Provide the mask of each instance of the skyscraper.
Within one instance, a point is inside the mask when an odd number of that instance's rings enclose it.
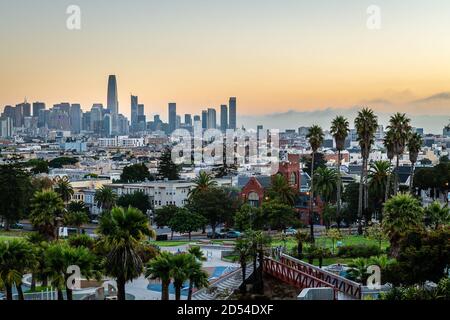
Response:
[[[199,115],[195,115],[193,118],[193,120],[194,122],[199,121],[201,121],[201,117]]]
[[[208,108],[207,113],[207,128],[210,129],[215,129],[217,124],[216,119],[216,110],[212,108]]]
[[[229,100],[229,126],[227,126],[231,129],[236,129],[237,127],[236,116],[237,112],[236,101],[236,97],[231,97]]]
[[[119,107],[118,98],[117,83],[116,76],[114,75],[110,75],[108,81],[107,104],[107,109],[111,115],[111,130],[112,134],[116,134],[117,132],[118,115]]]
[[[169,103],[169,133],[172,133],[176,128],[177,115],[176,112],[176,103]]]
[[[208,111],[204,110],[202,112],[202,116],[201,120],[202,118],[202,127],[203,129],[207,129],[208,117]]]
[[[192,119],[191,114],[185,114],[184,123],[187,126],[192,126]]]
[[[77,134],[81,132],[82,116],[82,112],[80,104],[72,104],[70,110],[70,120],[71,132]]]
[[[220,126],[222,131],[226,131],[226,130],[228,127],[228,109],[227,105],[221,105],[221,119]]]
[[[39,115],[39,111],[45,109],[45,103],[41,102],[34,102],[33,105],[32,110],[33,108],[33,117],[38,117]]]
[[[136,96],[131,95],[131,125],[132,131],[135,131],[137,127],[138,119],[138,97]]]

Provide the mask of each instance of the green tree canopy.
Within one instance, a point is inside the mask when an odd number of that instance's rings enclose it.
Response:
[[[120,181],[126,183],[142,182],[146,180],[152,180],[152,177],[147,167],[144,163],[138,163],[140,164],[135,164],[128,166],[125,167],[120,177]]]

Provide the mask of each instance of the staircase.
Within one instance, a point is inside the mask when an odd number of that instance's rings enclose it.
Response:
[[[209,287],[199,290],[193,293],[192,300],[227,300],[231,296],[234,291],[239,288],[242,283],[242,269],[240,268],[236,270],[217,279],[210,283]],[[246,279],[248,279],[253,272],[253,265],[249,264],[246,269]]]

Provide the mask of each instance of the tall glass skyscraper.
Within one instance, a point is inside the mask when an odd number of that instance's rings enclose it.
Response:
[[[221,112],[220,116],[221,120],[220,125],[222,131],[226,131],[228,127],[228,109],[227,105],[221,105]]]
[[[237,128],[236,115],[237,111],[236,102],[236,97],[231,97],[229,100],[229,126],[227,126],[231,129],[235,129]]]
[[[176,124],[177,124],[176,103],[169,103],[169,107],[168,105],[169,111],[168,109],[169,117],[169,133],[171,133],[177,128]]]
[[[107,109],[109,112],[111,116],[111,133],[116,134],[118,130],[118,113],[119,107],[118,98],[117,83],[116,76],[114,75],[110,75],[108,81],[107,104]]]
[[[138,97],[136,96],[131,95],[131,127],[133,131],[136,130],[138,121]]]

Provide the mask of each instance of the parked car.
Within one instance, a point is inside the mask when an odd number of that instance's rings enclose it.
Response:
[[[282,232],[286,235],[291,236],[296,235],[297,231],[296,229],[292,228],[288,228],[286,229]]]
[[[221,229],[219,232],[215,232],[215,239],[222,239],[226,238],[227,232],[226,233],[225,229]],[[207,238],[212,239],[212,235],[213,235],[212,231],[211,231],[207,233]]]
[[[92,222],[90,223],[95,224],[99,224],[99,221],[96,219],[94,219],[90,221]]]
[[[235,239],[241,237],[241,233],[238,231],[229,231],[228,233],[227,231],[226,238]]]
[[[19,223],[14,223],[16,224],[11,224],[10,227],[12,229],[20,229],[20,230],[24,229],[24,225]]]

